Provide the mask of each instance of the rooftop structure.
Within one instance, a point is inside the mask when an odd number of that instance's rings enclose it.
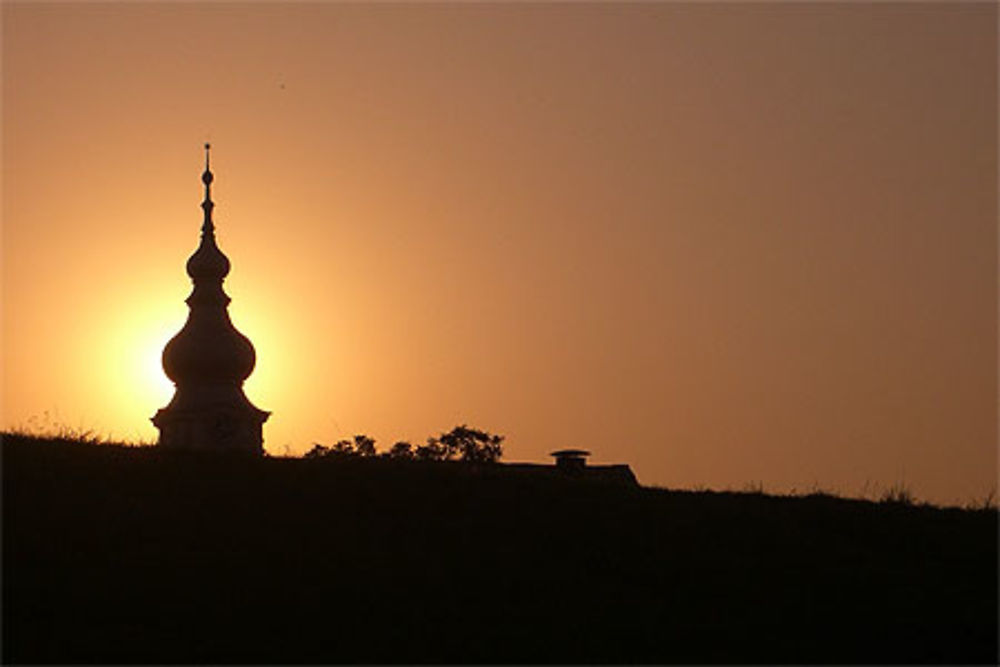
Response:
[[[583,469],[586,465],[586,457],[590,456],[590,452],[585,450],[575,449],[564,449],[551,452],[550,455],[556,458],[556,466],[563,469],[574,469],[572,470]]]

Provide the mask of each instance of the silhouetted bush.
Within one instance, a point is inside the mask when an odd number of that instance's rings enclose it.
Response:
[[[390,458],[401,459],[410,459],[414,458],[415,454],[411,443],[404,441],[397,441],[392,447],[386,455]]]
[[[445,448],[438,443],[435,439],[429,438],[426,445],[418,446],[415,453],[415,457],[419,460],[425,460],[436,461],[445,460],[447,452]]]
[[[469,427],[463,424],[434,438],[428,438],[426,445],[419,446],[414,449],[411,443],[404,441],[397,441],[388,452],[379,455],[374,438],[361,434],[355,435],[352,440],[342,439],[329,447],[316,443],[303,457],[308,459],[352,456],[363,457],[381,457],[397,459],[414,459],[426,461],[444,461],[457,460],[473,463],[496,463],[502,456],[502,444],[504,436]]]
[[[375,440],[365,435],[354,435],[354,450],[358,456],[367,457],[374,457],[377,453],[375,445]]]
[[[378,455],[374,439],[364,434],[354,435],[353,440],[344,439],[338,441],[329,447],[317,443],[303,456],[308,459],[336,457],[374,457]]]
[[[502,444],[504,436],[491,434],[487,432],[469,427],[465,424],[458,426],[434,439],[435,443],[444,450],[444,459],[449,460],[457,456],[463,461],[480,463],[484,462],[491,463],[498,461],[502,455]]]
[[[356,454],[353,443],[352,441],[344,439],[336,442],[330,449],[330,455],[338,455],[347,456]]]
[[[304,454],[304,458],[309,459],[321,458],[326,456],[330,453],[330,449],[318,443],[314,443],[312,448]]]

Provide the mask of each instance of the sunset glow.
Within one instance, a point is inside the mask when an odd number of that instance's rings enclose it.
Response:
[[[948,504],[983,497],[997,485],[997,9],[992,3],[560,4],[62,4],[3,4],[2,427],[11,428],[43,415],[115,438],[155,441],[150,418],[174,392],[159,363],[164,345],[184,324],[191,285],[183,265],[199,242],[202,143],[211,140],[218,243],[233,264],[225,283],[233,323],[256,346],[257,364],[244,389],[254,404],[273,413],[263,429],[270,454],[301,454],[312,445],[367,432],[384,448],[403,438],[417,443],[463,422],[506,435],[505,459],[542,461],[553,448],[593,450],[596,462],[628,462],[643,484],[739,488],[759,480],[768,491],[827,489],[848,495],[903,482],[919,497]]]

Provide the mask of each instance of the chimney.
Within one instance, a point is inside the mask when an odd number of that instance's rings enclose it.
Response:
[[[555,464],[557,468],[567,471],[576,471],[584,469],[586,465],[586,457],[590,455],[589,451],[574,449],[566,449],[555,451],[549,454],[555,458]]]

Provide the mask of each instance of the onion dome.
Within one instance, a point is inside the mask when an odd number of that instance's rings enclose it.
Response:
[[[180,332],[169,341],[163,351],[162,360],[165,373],[178,386],[202,384],[240,384],[249,377],[255,367],[256,353],[250,340],[233,327],[228,317],[214,322],[192,317]]]
[[[228,273],[230,269],[230,263],[227,257],[220,251],[215,242],[214,233],[210,232],[204,233],[199,247],[189,259],[186,266],[187,273],[196,284],[200,282],[214,282],[221,281]]]
[[[231,384],[240,385],[252,372],[255,365],[255,351],[249,339],[234,328],[226,309],[230,300],[223,290],[222,283],[230,268],[230,262],[216,245],[212,217],[213,203],[209,192],[213,177],[209,168],[208,153],[210,146],[206,144],[206,167],[202,179],[205,186],[205,198],[202,204],[204,215],[200,245],[187,261],[186,269],[195,287],[186,301],[190,309],[189,317],[181,331],[168,342],[162,354],[163,367],[168,377],[179,387],[185,386]]]

